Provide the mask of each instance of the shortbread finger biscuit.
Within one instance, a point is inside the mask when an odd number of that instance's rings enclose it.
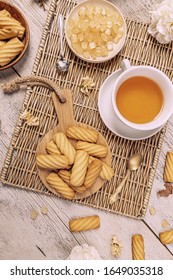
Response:
[[[101,158],[101,157],[105,157],[107,155],[108,151],[107,147],[102,145],[96,144],[80,141],[78,141],[76,145],[76,149],[79,150],[83,150],[85,151],[90,155]]]
[[[22,26],[21,23],[12,17],[1,15],[0,18],[0,28],[13,29],[19,30],[18,31],[18,36],[21,40],[22,39],[25,32],[25,27]]]
[[[106,164],[104,162],[102,168],[102,169],[100,173],[100,177],[105,180],[110,181],[114,175],[114,169]]]
[[[95,229],[100,227],[100,220],[99,216],[95,215],[96,216],[90,216],[82,218],[76,219],[71,220],[69,223],[70,231],[75,232],[85,231],[88,230]]]
[[[69,171],[67,170],[60,170],[59,169],[58,174],[61,178],[61,179],[67,183],[69,186],[70,184],[70,175],[71,175]]]
[[[137,234],[135,234],[132,238],[132,256],[133,260],[145,260],[144,242],[144,240],[142,236],[143,235]]]
[[[89,157],[88,153],[80,150],[76,152],[76,154],[73,167],[72,168],[72,172],[70,178],[70,182],[74,187],[78,187],[82,185],[83,185],[87,169]]]
[[[15,37],[7,42],[1,49],[0,47],[0,66],[4,66],[6,65],[18,55],[19,55],[22,50],[23,50],[24,46],[24,45],[19,39]]]
[[[63,155],[39,155],[37,156],[36,157],[36,161],[38,166],[44,169],[54,170],[59,169],[64,169],[68,167],[69,163],[69,161],[67,157]]]
[[[67,135],[70,139],[71,138],[84,141],[94,143],[96,143],[98,136],[98,132],[87,128],[85,128],[78,126],[69,126],[67,130]]]
[[[49,154],[52,155],[58,155],[56,154],[60,155],[61,153],[59,149],[57,147],[53,140],[51,142],[46,145],[46,149]]]
[[[168,244],[173,243],[173,229],[163,232],[162,231],[159,235],[160,241],[164,244]]]
[[[56,173],[53,172],[51,173],[47,176],[46,180],[50,185],[50,186],[54,188],[65,198],[69,199],[73,199],[75,196],[75,191],[66,184]]]
[[[5,10],[1,10],[0,12],[0,16],[3,16],[11,18],[17,25],[22,25],[21,22],[20,22],[13,17],[12,16],[8,11],[4,9]]]
[[[102,161],[101,160],[102,166],[102,168],[100,173],[100,177],[104,180],[110,181],[114,175],[115,171],[114,173],[114,169]],[[90,165],[93,160],[97,160],[100,161],[100,160],[95,158],[91,156],[89,156],[89,163]]]
[[[84,184],[85,185],[87,189],[91,187],[94,183],[96,179],[99,175],[101,171],[102,167],[102,165],[101,161],[95,160],[90,164],[90,165],[87,171],[85,179]]]
[[[0,42],[0,48],[2,48],[6,43],[7,42],[1,41]]]
[[[4,15],[3,16],[11,17],[11,14],[6,10],[4,9],[0,11],[0,16]]]
[[[65,182],[78,193],[82,193],[86,191],[86,187],[84,185],[77,187],[75,187],[70,184],[70,177],[71,175],[69,171],[65,170],[60,170],[58,173],[58,174],[64,182]]]
[[[173,152],[167,152],[165,165],[164,174],[164,181],[167,182],[173,182]]]
[[[82,186],[76,187],[72,186],[73,189],[78,193],[84,193],[86,190],[86,188],[83,184]]]
[[[68,157],[69,161],[69,163],[70,165],[74,163],[74,162],[76,151],[75,149],[69,141],[64,133],[60,132],[55,134],[55,141],[57,146],[61,153]]]
[[[18,33],[18,30],[14,29],[10,29],[2,28],[4,29],[0,29],[0,40],[4,40],[9,39],[15,37],[17,37]]]
[[[14,22],[18,25],[22,26],[21,22],[20,22],[13,17],[12,16],[8,11],[4,9],[5,10],[1,10],[0,12],[0,16],[7,17],[11,18],[13,21]]]

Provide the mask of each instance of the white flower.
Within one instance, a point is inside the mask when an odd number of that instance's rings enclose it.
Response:
[[[99,254],[97,250],[93,247],[86,244],[81,245],[83,246],[77,246],[73,248],[68,258],[70,260],[100,260],[102,259]]]
[[[173,41],[173,0],[165,0],[160,4],[158,5],[156,10],[150,12],[151,14],[151,23],[148,29],[148,31],[152,36],[156,38],[159,43],[166,44],[171,43],[169,42]]]

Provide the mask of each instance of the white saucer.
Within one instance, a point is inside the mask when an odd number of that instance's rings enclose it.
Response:
[[[111,99],[112,89],[113,85],[115,81],[122,72],[122,70],[121,69],[114,72],[109,76],[107,78],[102,85],[99,92],[98,101],[98,107],[100,115],[105,125],[116,135],[126,139],[133,140],[139,140],[146,139],[154,135],[161,130],[162,126],[156,129],[147,131],[141,131],[131,128],[123,123],[118,117],[115,113],[113,108]]]

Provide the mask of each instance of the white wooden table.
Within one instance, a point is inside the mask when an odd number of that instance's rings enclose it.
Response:
[[[111,254],[110,249],[110,241],[112,236],[115,235],[123,242],[123,251],[120,259],[131,259],[131,238],[133,234],[138,233],[143,235],[145,242],[146,259],[173,259],[173,244],[166,246],[162,245],[158,237],[159,232],[164,230],[161,225],[165,218],[170,224],[167,229],[173,228],[173,195],[166,198],[157,198],[157,191],[163,187],[163,170],[166,152],[172,149],[173,129],[172,120],[169,124],[161,153],[156,176],[153,186],[148,209],[144,220],[140,221],[77,204],[65,201],[57,198],[49,197],[31,192],[10,187],[0,186],[0,259],[66,259],[74,246],[86,243],[95,247],[99,252],[103,259],[114,259]],[[22,10],[28,20],[31,32],[31,39],[29,49],[24,57],[15,67],[0,73],[0,82],[11,80],[19,76],[29,75],[31,71],[47,13],[41,9],[31,0],[15,0],[11,1]],[[12,95],[6,96],[0,95],[0,169],[2,168],[5,157],[19,112],[22,106],[25,93],[19,92]],[[124,14],[134,18],[146,21],[148,20],[148,12],[154,4],[162,1],[158,0],[147,0],[143,1],[137,0],[112,0],[123,10]],[[100,229],[80,233],[72,234],[68,228],[69,219],[79,216],[98,214],[101,220],[101,225]],[[47,206],[49,210],[48,215],[39,214],[38,218],[35,220],[30,219],[30,212],[34,209],[40,211],[40,208],[43,204]],[[155,215],[151,216],[149,212],[149,207],[155,207],[156,211]],[[46,5],[46,11],[48,9],[50,2],[49,0]]]

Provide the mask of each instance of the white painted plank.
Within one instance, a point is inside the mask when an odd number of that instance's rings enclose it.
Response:
[[[75,245],[87,243],[97,248],[103,259],[115,259],[111,256],[110,249],[110,241],[112,236],[116,234],[119,239],[123,242],[123,251],[120,259],[131,259],[131,236],[136,233],[140,233],[144,236],[145,244],[146,259],[173,259],[169,252],[164,248],[149,229],[144,225],[142,221],[138,221],[110,213],[58,199],[37,194],[23,190],[8,188],[4,189],[0,188],[0,233],[1,239],[0,258],[31,259],[36,257],[46,259],[66,259],[72,249]],[[101,225],[100,229],[78,233],[70,233],[68,228],[69,220],[73,218],[81,217],[88,215],[99,215],[101,220]],[[40,213],[37,219],[33,221],[30,217],[30,214],[33,209],[40,211],[42,204],[46,205],[49,211],[47,216]],[[36,245],[43,251],[46,257],[36,250]]]
[[[23,102],[25,93],[24,91],[20,91],[13,94],[7,94],[5,95],[0,92],[0,170],[2,167],[3,161],[4,161],[8,146],[9,146],[13,131],[17,121],[19,113],[22,107]],[[18,76],[14,71],[13,69],[9,69],[2,72],[0,72],[0,83],[1,83],[13,80],[13,79],[18,78]]]
[[[173,194],[168,197],[158,197],[157,192],[162,189],[165,189],[164,185],[163,178],[165,159],[167,151],[172,151],[173,149],[172,143],[173,135],[173,117],[172,117],[169,122],[166,134],[162,148],[162,150],[159,161],[156,176],[153,185],[151,194],[149,204],[148,210],[144,220],[152,229],[157,235],[161,232],[173,228]],[[150,207],[154,207],[156,209],[156,213],[153,217],[149,212]],[[162,227],[162,223],[165,219],[169,222],[169,226],[165,229]],[[172,253],[173,251],[173,244],[169,244],[171,245],[167,245],[167,246]]]

